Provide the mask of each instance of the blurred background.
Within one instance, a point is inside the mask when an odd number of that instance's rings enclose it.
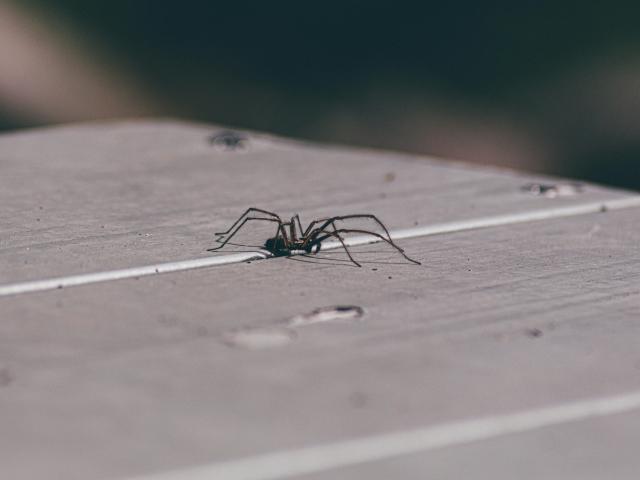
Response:
[[[393,149],[575,177],[640,190],[640,1],[581,1],[415,2],[263,2],[170,1],[0,0],[0,131],[50,124],[117,117],[172,116],[266,131],[299,138]]]

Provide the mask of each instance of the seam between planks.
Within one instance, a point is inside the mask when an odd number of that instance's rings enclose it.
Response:
[[[39,280],[0,285],[0,297],[5,296],[36,292],[109,281],[166,273],[184,271],[215,266],[232,264],[268,258],[272,256],[269,252],[259,250],[249,253],[239,253],[171,262],[107,271],[75,275]],[[393,230],[389,233],[394,240],[443,234],[529,222],[561,218],[636,207],[640,207],[640,195],[611,200],[587,203],[573,206],[550,208],[524,212],[483,217],[473,219]],[[382,240],[370,236],[356,236],[346,239],[345,243],[349,246],[377,243]],[[323,250],[339,248],[341,243],[332,241],[323,243]]]
[[[537,429],[632,411],[640,408],[640,391],[619,395],[572,402],[536,409],[532,409],[510,414],[483,417],[475,419],[442,424],[424,428],[379,435],[309,447],[282,451],[161,473],[134,477],[128,480],[202,480],[209,479],[242,480],[273,480],[320,472],[408,455],[490,439],[510,434],[529,432]]]

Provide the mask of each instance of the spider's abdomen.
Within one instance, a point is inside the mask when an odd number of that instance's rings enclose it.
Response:
[[[279,237],[275,238],[270,238],[264,243],[264,248],[276,256],[289,255],[291,250],[287,246],[287,245],[283,238]]]

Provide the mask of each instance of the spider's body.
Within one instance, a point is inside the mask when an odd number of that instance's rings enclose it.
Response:
[[[289,240],[288,242],[280,235],[268,239],[264,244],[264,248],[270,252],[275,256],[286,256],[297,253],[312,253],[311,246],[300,240]]]
[[[251,207],[226,231],[215,234],[219,236],[217,240],[222,242],[220,246],[209,249],[210,252],[221,248],[249,221],[267,221],[277,224],[275,236],[265,241],[264,248],[276,256],[288,256],[298,253],[317,253],[321,247],[321,242],[331,237],[338,239],[351,261],[359,267],[361,266],[352,256],[343,239],[343,234],[352,233],[367,234],[376,237],[392,246],[397,250],[408,260],[417,264],[421,263],[408,257],[401,248],[393,242],[387,229],[373,214],[360,214],[330,217],[312,221],[304,230],[298,215],[294,215],[288,222],[282,220],[280,216],[268,211]],[[366,218],[375,221],[385,233],[386,237],[373,231],[358,229],[338,229],[335,222],[357,218]]]

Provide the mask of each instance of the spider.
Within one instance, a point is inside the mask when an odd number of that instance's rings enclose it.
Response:
[[[319,253],[321,246],[321,242],[331,237],[336,238],[341,244],[350,260],[357,266],[361,268],[361,264],[354,259],[345,243],[342,234],[355,233],[366,234],[376,237],[392,246],[410,262],[421,265],[421,263],[408,257],[401,248],[396,245],[391,238],[389,232],[382,222],[373,214],[358,214],[330,217],[314,220],[304,230],[298,214],[294,215],[289,221],[283,221],[279,215],[262,209],[250,207],[225,232],[216,232],[218,242],[225,237],[220,246],[208,249],[207,251],[215,251],[223,248],[240,229],[249,221],[263,221],[272,222],[277,224],[275,236],[265,241],[264,248],[275,256],[289,256],[295,253]],[[370,230],[338,228],[334,222],[358,218],[371,219],[379,225],[386,235],[386,237]],[[268,216],[253,216],[257,214]]]

